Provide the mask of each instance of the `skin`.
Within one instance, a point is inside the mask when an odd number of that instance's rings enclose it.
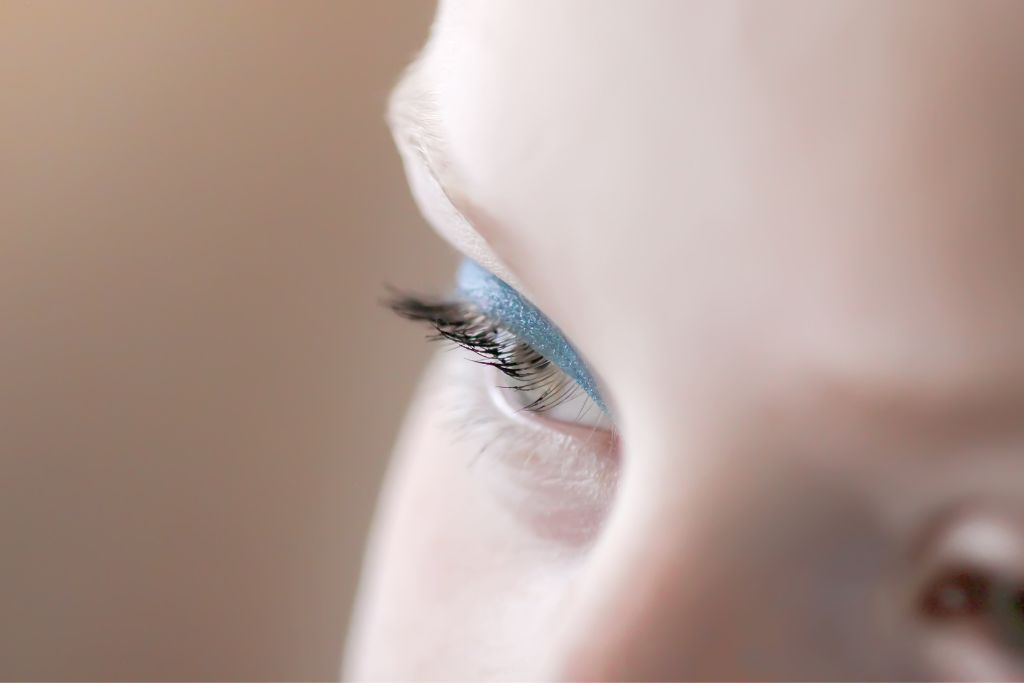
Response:
[[[425,378],[402,433],[375,527],[348,653],[346,675],[355,679],[836,679],[1021,678],[1020,652],[1001,640],[987,615],[934,615],[921,607],[922,597],[947,568],[970,563],[1014,579],[1024,575],[1024,267],[1024,4],[996,2],[442,2],[427,48],[397,91],[393,119],[415,196],[438,233],[521,291],[553,320],[589,361],[615,418],[617,435],[503,409],[493,376],[454,353],[441,354]],[[591,485],[585,495],[558,477]]]

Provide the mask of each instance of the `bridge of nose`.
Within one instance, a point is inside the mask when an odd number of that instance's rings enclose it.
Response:
[[[890,638],[888,621],[899,617],[883,602],[897,579],[890,540],[872,513],[842,480],[786,461],[759,466],[739,463],[705,468],[690,481],[661,477],[656,482],[641,478],[658,476],[651,469],[627,478],[606,532],[587,564],[581,585],[566,609],[565,630],[552,649],[549,665],[554,675],[568,679],[765,679],[776,678],[873,679],[906,676],[907,666],[898,659],[903,649]]]

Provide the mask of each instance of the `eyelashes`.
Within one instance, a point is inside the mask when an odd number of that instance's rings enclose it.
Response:
[[[519,409],[533,412],[552,411],[550,417],[566,422],[581,423],[590,415],[597,413],[589,422],[592,426],[610,415],[590,368],[581,355],[552,321],[515,289],[472,260],[466,259],[457,267],[455,291],[446,298],[435,299],[406,295],[393,297],[390,307],[403,317],[431,325],[435,333],[432,338],[447,340],[476,354],[478,363],[494,367],[510,380],[508,386],[498,388],[516,393],[504,395]]]
[[[535,306],[512,287],[493,274],[470,259],[465,259],[460,265],[456,274],[456,292],[459,300],[473,303],[481,313],[498,323],[501,328],[511,333],[552,363],[582,389],[603,413],[609,413],[590,368],[579,353],[560,330]]]
[[[535,349],[470,302],[455,300],[432,300],[409,295],[400,295],[389,302],[390,308],[398,315],[409,320],[427,323],[433,328],[432,340],[449,341],[478,355],[476,362],[495,368],[513,381],[503,388],[520,392],[532,397],[521,406],[523,410],[540,413],[554,408],[574,398],[583,389],[557,366]]]

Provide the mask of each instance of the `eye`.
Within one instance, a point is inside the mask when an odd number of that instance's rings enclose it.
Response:
[[[402,317],[431,324],[434,339],[452,342],[476,355],[469,358],[485,370],[477,373],[471,364],[456,358],[445,364],[449,390],[446,397],[451,434],[475,444],[471,468],[508,511],[539,537],[572,548],[586,547],[598,535],[614,497],[619,468],[617,431],[577,353],[552,325],[539,319],[520,316],[510,324],[506,318],[485,312],[477,302],[458,294],[450,299],[434,300],[405,296],[392,301],[392,308]],[[511,329],[530,319],[535,340],[540,334],[544,353]]]
[[[475,263],[467,260],[458,268],[456,296],[448,300],[432,301],[407,295],[392,302],[392,308],[403,317],[430,323],[436,331],[435,338],[446,339],[477,354],[479,362],[493,367],[503,375],[496,384],[501,403],[515,410],[545,415],[547,419],[566,424],[611,429],[612,422],[589,368],[580,355],[553,323],[513,288]]]
[[[1019,679],[1024,676],[1024,542],[1019,525],[1003,515],[984,514],[965,517],[951,524],[936,544],[919,597],[917,607],[936,646],[932,650],[944,677],[1000,679]]]
[[[517,412],[522,411],[543,414],[543,419],[568,425],[578,425],[595,429],[613,430],[614,426],[609,417],[589,395],[577,386],[559,370],[553,368],[550,379],[522,380],[510,380],[505,377],[498,377],[495,386],[497,400],[502,401],[511,409]],[[555,391],[545,385],[550,382]],[[565,388],[557,388],[562,384]]]
[[[607,413],[569,377],[549,361],[543,359],[530,376],[512,378],[500,373],[494,376],[494,399],[514,412],[536,413],[548,422],[610,431],[614,430],[614,425]]]
[[[935,621],[951,621],[974,622],[980,627],[985,629],[1000,642],[1019,651],[1020,656],[1024,656],[1024,583],[1002,577],[988,569],[979,567],[963,567],[950,570],[936,580],[924,593],[921,606],[927,616]]]
[[[495,368],[493,387],[496,401],[514,412],[542,414],[546,420],[563,424],[610,430],[614,426],[603,407],[573,378],[552,361],[506,328],[502,323],[485,314],[473,303],[458,300],[434,301],[408,296],[393,301],[391,306],[400,316],[430,323],[436,332],[433,338],[450,341],[476,354],[476,362]]]

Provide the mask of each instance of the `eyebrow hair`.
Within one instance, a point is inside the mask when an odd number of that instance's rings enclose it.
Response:
[[[441,186],[445,188],[442,178],[449,175],[451,166],[448,161],[447,146],[441,133],[441,123],[435,93],[426,87],[422,75],[421,57],[417,59],[408,66],[389,96],[386,117],[393,135],[403,148],[416,154]]]
[[[497,222],[465,195],[460,189],[463,185],[452,164],[447,140],[444,134],[436,93],[425,77],[422,54],[408,66],[389,96],[386,118],[399,151],[408,163],[411,157],[418,167],[432,178],[449,209],[467,228],[447,230],[434,223],[435,230],[461,253],[481,264],[521,292],[529,291],[493,248],[485,235],[496,233]]]

